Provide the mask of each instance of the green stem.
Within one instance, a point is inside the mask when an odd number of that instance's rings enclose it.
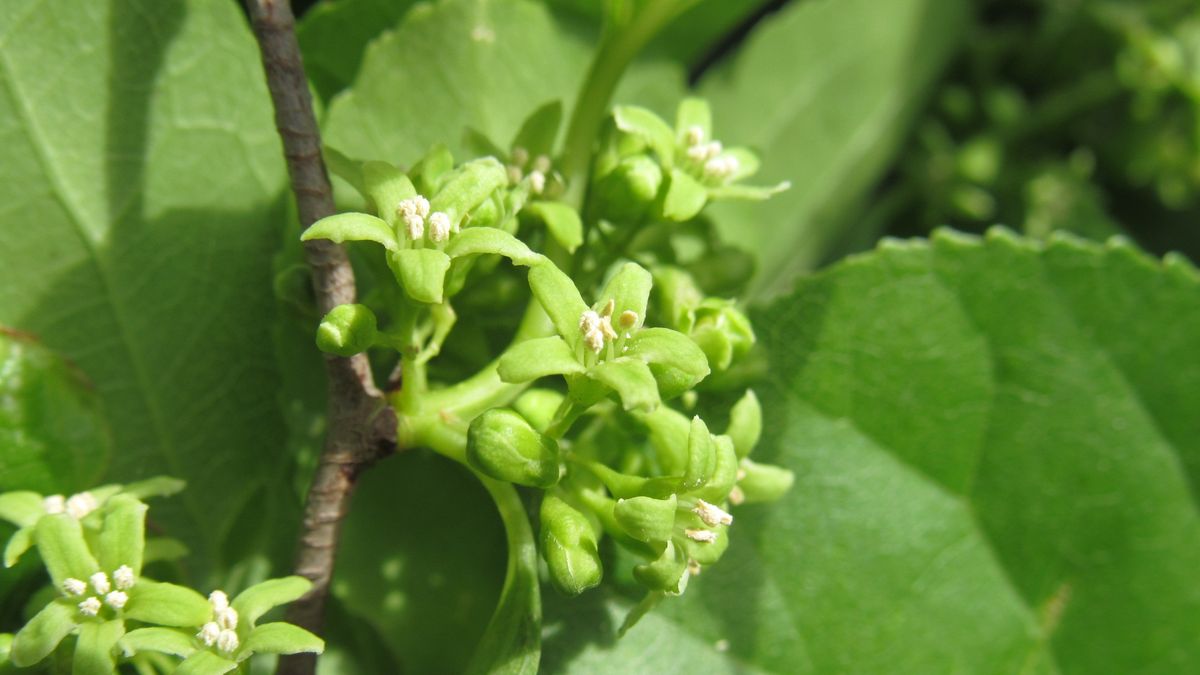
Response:
[[[619,27],[609,25],[606,29],[574,106],[565,141],[562,168],[569,187],[564,201],[582,212],[587,189],[593,143],[599,135],[611,98],[623,73],[637,53],[668,23],[699,0],[648,0],[646,4],[628,20],[627,25]]]

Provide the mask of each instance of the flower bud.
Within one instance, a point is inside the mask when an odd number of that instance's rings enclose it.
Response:
[[[324,352],[346,357],[365,351],[373,344],[377,334],[377,325],[375,316],[371,310],[364,305],[354,304],[344,304],[333,308],[324,318],[318,328],[316,341],[319,349]]]
[[[669,540],[662,554],[652,562],[636,566],[633,571],[633,575],[638,582],[651,589],[676,594],[682,593],[686,588],[688,577],[688,558]]]
[[[597,536],[596,529],[586,515],[551,492],[543,500],[540,513],[541,525],[541,549],[549,570],[551,580],[557,589],[566,595],[574,596],[598,584],[602,576],[602,566],[597,550]]]
[[[600,179],[596,187],[596,198],[601,217],[618,222],[638,222],[655,202],[663,180],[662,171],[657,162],[645,155],[634,155],[620,160],[610,173]]]
[[[515,401],[513,405],[517,412],[528,421],[533,428],[544,433],[551,423],[564,398],[562,394],[554,390],[534,388],[526,391]]]
[[[472,421],[468,430],[467,447],[467,459],[472,467],[487,475],[497,479],[533,487],[548,488],[559,480],[559,448],[554,440],[538,432],[522,417],[513,410],[496,408],[486,411]]]
[[[618,500],[614,510],[615,519],[625,532],[635,539],[646,542],[667,541],[673,532],[677,507],[677,500],[675,494],[666,499],[657,499],[642,496]]]
[[[791,471],[776,466],[756,463],[748,459],[742,459],[741,464],[740,478],[737,483],[744,498],[744,503],[768,502],[777,500],[790,489],[794,482],[794,475]]]
[[[730,422],[725,434],[731,438],[738,457],[743,458],[748,456],[759,440],[762,430],[762,413],[761,406],[753,390],[747,390],[743,396],[732,408],[730,414]]]

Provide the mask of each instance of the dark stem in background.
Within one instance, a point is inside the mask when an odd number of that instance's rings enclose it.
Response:
[[[341,526],[359,472],[396,449],[396,417],[373,381],[367,358],[362,354],[351,358],[325,357],[328,380],[329,430],[308,494],[295,570],[315,583],[312,592],[289,607],[287,620],[320,635]],[[249,16],[259,44],[301,223],[304,228],[334,212],[332,192],[321,154],[321,144],[304,69],[294,31],[294,17],[287,0],[246,0]],[[355,278],[344,248],[328,241],[320,240],[304,243],[318,307],[323,315],[337,305],[355,302]],[[279,673],[295,675],[315,673],[316,655],[306,654],[280,658]]]

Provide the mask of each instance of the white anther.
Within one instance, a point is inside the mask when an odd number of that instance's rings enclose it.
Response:
[[[692,145],[687,150],[687,154],[689,159],[697,163],[705,161],[707,154],[707,145]]]
[[[414,213],[402,215],[402,218],[405,224],[406,233],[411,240],[419,240],[423,235],[425,222],[422,217]]]
[[[533,194],[540,194],[544,191],[546,183],[545,173],[535,170],[529,174],[530,188]]]
[[[62,495],[52,495],[44,498],[43,503],[43,507],[48,514],[54,515],[64,513],[66,500]]]
[[[617,334],[613,328],[610,315],[602,315],[600,318],[600,324],[599,329],[602,335],[605,339],[612,340],[617,338]]]
[[[529,154],[527,150],[521,146],[517,146],[512,149],[511,158],[514,164],[522,168],[529,160]]]
[[[727,178],[736,172],[740,166],[738,160],[732,156],[721,156],[706,160],[704,167],[704,172],[707,176],[717,178]]]
[[[706,150],[705,158],[709,159],[719,156],[723,150],[723,147],[720,141],[715,140],[704,146]]]
[[[94,496],[89,492],[84,492],[74,495],[67,500],[65,506],[66,512],[74,518],[78,520],[83,518],[93,511],[98,507],[98,503]]]
[[[423,218],[430,216],[430,203],[426,198],[420,195],[419,194],[411,199],[415,206],[415,213]]]
[[[587,347],[595,353],[599,353],[604,348],[604,336],[602,332],[598,330],[594,330],[584,334],[584,342]]]
[[[716,533],[710,530],[698,529],[686,529],[685,532],[686,536],[695,541],[703,543],[712,543],[716,541],[717,537]]]
[[[745,496],[743,491],[740,487],[735,485],[731,490],[728,496],[730,503],[736,506],[745,502]]]
[[[111,589],[110,581],[106,575],[102,572],[98,572],[90,576],[90,583],[97,593],[102,595],[108,593]]]
[[[685,134],[686,143],[690,146],[695,146],[700,144],[704,139],[704,129],[698,125],[692,125],[686,129]]]
[[[95,597],[89,597],[78,604],[78,608],[81,614],[91,617],[96,616],[101,608],[101,601]]]
[[[115,609],[122,609],[126,604],[128,600],[128,596],[125,592],[117,590],[119,591],[113,591],[105,595],[105,603],[114,608]]]
[[[702,571],[702,567],[700,563],[694,559],[689,559],[687,565],[687,570],[690,576],[699,576]]]
[[[533,164],[533,169],[544,174],[549,173],[552,165],[551,159],[547,155],[541,154],[536,157]]]
[[[87,588],[86,583],[78,579],[72,578],[67,578],[62,583],[62,589],[67,596],[76,596],[81,595],[86,592]]]
[[[715,505],[707,502],[702,499],[698,499],[696,506],[691,510],[705,523],[710,526],[725,525],[731,525],[733,521],[732,515]]]
[[[626,310],[619,316],[619,324],[624,329],[630,329],[636,326],[639,319],[639,317],[637,313],[631,310]],[[626,333],[626,337],[628,337],[629,333]]]
[[[227,594],[220,590],[215,590],[208,595],[208,600],[215,613],[225,609],[229,607],[229,600]]]
[[[122,565],[112,573],[112,579],[115,586],[118,590],[128,590],[135,584],[135,576],[132,569],[126,565]]]
[[[506,168],[507,176],[510,184],[517,184],[523,179],[523,172],[521,168],[515,165],[508,165]]]
[[[579,323],[580,332],[584,334],[598,330],[600,323],[600,317],[594,310],[586,310],[581,316]]]
[[[208,622],[202,626],[201,630],[196,635],[197,639],[201,640],[205,645],[210,647],[214,645],[221,630],[219,626],[214,622]]]
[[[438,211],[432,214],[429,218],[429,236],[432,242],[443,242],[447,240],[451,231],[451,222],[449,217],[446,213]]]
[[[215,611],[215,619],[220,628],[227,630],[232,630],[237,628],[239,618],[237,611],[230,607]]]
[[[232,630],[227,629],[220,631],[215,641],[217,649],[223,652],[230,653],[237,649],[239,645],[239,641],[236,632]]]

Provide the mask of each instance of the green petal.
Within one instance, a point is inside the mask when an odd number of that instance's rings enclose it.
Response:
[[[762,411],[761,406],[753,390],[748,389],[743,396],[732,408],[730,412],[730,421],[725,433],[732,439],[739,459],[748,456],[761,437],[762,429]]]
[[[648,299],[653,283],[652,275],[638,264],[630,262],[624,264],[607,283],[599,296],[602,305],[610,299],[614,301],[614,311],[612,321],[614,329],[621,331],[618,324],[621,313],[625,311],[631,311],[637,314],[637,327],[645,322]]]
[[[712,142],[712,118],[710,106],[704,98],[690,97],[681,101],[677,109],[675,128],[678,141],[684,142],[687,130],[693,126],[700,127],[704,132],[702,142]]]
[[[669,539],[673,531],[677,506],[677,500],[675,494],[665,499],[659,499],[643,496],[636,496],[631,498],[618,500],[614,510],[615,519],[629,536],[644,542],[663,542]]]
[[[286,577],[268,580],[252,586],[241,593],[233,600],[232,606],[238,613],[242,620],[252,624],[265,613],[274,607],[292,602],[300,598],[311,589],[312,583],[306,578],[294,575]]]
[[[195,591],[185,587],[140,578],[128,593],[129,599],[123,611],[126,617],[145,622],[164,626],[185,627],[199,626],[209,620],[212,614],[212,609],[206,598]]]
[[[67,577],[86,581],[99,567],[85,541],[80,523],[66,514],[46,515],[39,520],[36,526],[34,538],[39,552],[56,588],[61,588],[63,582]]]
[[[506,169],[495,159],[489,157],[465,163],[450,173],[439,190],[430,200],[432,211],[441,211],[447,213],[452,223],[460,223],[464,215],[477,207],[492,195],[496,190],[505,186],[508,180]]]
[[[184,659],[196,651],[195,643],[192,634],[175,629],[155,627],[137,629],[125,634],[118,643],[126,657],[143,652],[150,651],[173,655]]]
[[[88,621],[80,626],[80,632],[75,647],[72,670],[72,675],[114,675],[116,666],[112,650],[124,633],[123,621],[113,620],[100,623]]]
[[[310,632],[292,624],[281,622],[274,622],[261,625],[253,629],[239,653],[247,655],[254,653],[286,654],[307,653],[322,653],[324,649],[324,641]]]
[[[508,258],[515,264],[525,266],[533,265],[541,259],[540,255],[533,252],[529,247],[512,235],[499,229],[488,227],[469,227],[454,236],[445,248],[445,253],[452,258],[481,254],[495,254]]]
[[[223,658],[209,651],[197,651],[187,658],[174,670],[173,675],[222,675],[237,667],[237,662]]]
[[[626,410],[652,410],[659,405],[660,399],[656,382],[648,366],[641,360],[626,358],[619,358],[600,363],[588,370],[587,375],[594,380],[602,383],[617,392]]]
[[[662,209],[664,219],[680,222],[689,220],[698,214],[703,208],[708,198],[709,190],[684,171],[677,169],[672,169],[668,175],[668,184]]]
[[[730,199],[754,201],[763,201],[779,193],[790,189],[791,185],[787,180],[773,186],[728,185],[711,188],[708,195],[713,199]]]
[[[543,222],[552,238],[571,254],[583,243],[583,229],[581,219],[577,211],[569,206],[558,202],[536,201],[527,205],[524,210],[536,217]]]
[[[648,364],[664,399],[669,399],[691,389],[709,374],[710,368],[705,354],[695,342],[681,333],[665,328],[649,328],[637,331],[627,343],[628,350],[625,356],[640,358]]]
[[[13,664],[19,667],[28,667],[40,661],[52,652],[58,645],[76,626],[74,604],[60,598],[51,602],[39,612],[14,636],[9,657]]]
[[[127,565],[137,574],[141,574],[144,546],[146,505],[135,498],[127,495],[117,495],[106,502],[103,526],[99,536],[99,555],[100,569],[109,575],[120,566]]]
[[[4,567],[9,568],[14,566],[22,555],[33,545],[34,528],[30,527],[23,527],[15,531],[7,543],[4,552]]]
[[[27,527],[32,525],[45,513],[42,496],[32,491],[14,491],[0,494],[0,520],[8,521],[20,527]]]
[[[426,304],[437,304],[443,301],[445,276],[450,264],[450,259],[444,252],[434,249],[404,249],[388,253],[388,263],[394,275],[412,299]]]
[[[547,258],[530,268],[528,279],[532,291],[560,335],[573,347],[580,339],[579,324],[582,314],[589,309],[580,295],[573,281]]]
[[[338,243],[349,241],[373,241],[392,251],[398,248],[398,241],[394,230],[386,221],[368,214],[351,212],[333,215],[319,220],[311,225],[301,236],[302,242],[317,239],[325,239]]]
[[[378,216],[384,220],[394,233],[398,217],[396,209],[401,201],[415,196],[417,193],[410,179],[396,167],[386,162],[378,161],[367,161],[362,164],[361,169],[365,188]]]
[[[617,128],[626,133],[636,136],[646,143],[658,156],[659,161],[665,166],[670,167],[674,163],[675,145],[675,133],[668,124],[650,110],[635,106],[617,106],[613,113]]]
[[[186,486],[186,481],[167,476],[158,476],[128,484],[121,489],[120,493],[144,500],[150,497],[164,497],[173,495],[183,490]]]
[[[548,155],[552,153],[562,117],[562,103],[558,99],[539,106],[523,123],[512,143],[512,148],[523,147],[529,154],[530,158],[535,158],[539,155]]]
[[[502,381],[510,383],[520,383],[555,374],[582,373],[586,370],[577,360],[570,346],[559,335],[523,341],[508,349],[499,360],[497,371]]]
[[[698,415],[692,418],[688,440],[688,461],[685,471],[683,485],[684,489],[694,489],[703,486],[713,474],[717,463],[717,448],[712,436],[704,422]]]

